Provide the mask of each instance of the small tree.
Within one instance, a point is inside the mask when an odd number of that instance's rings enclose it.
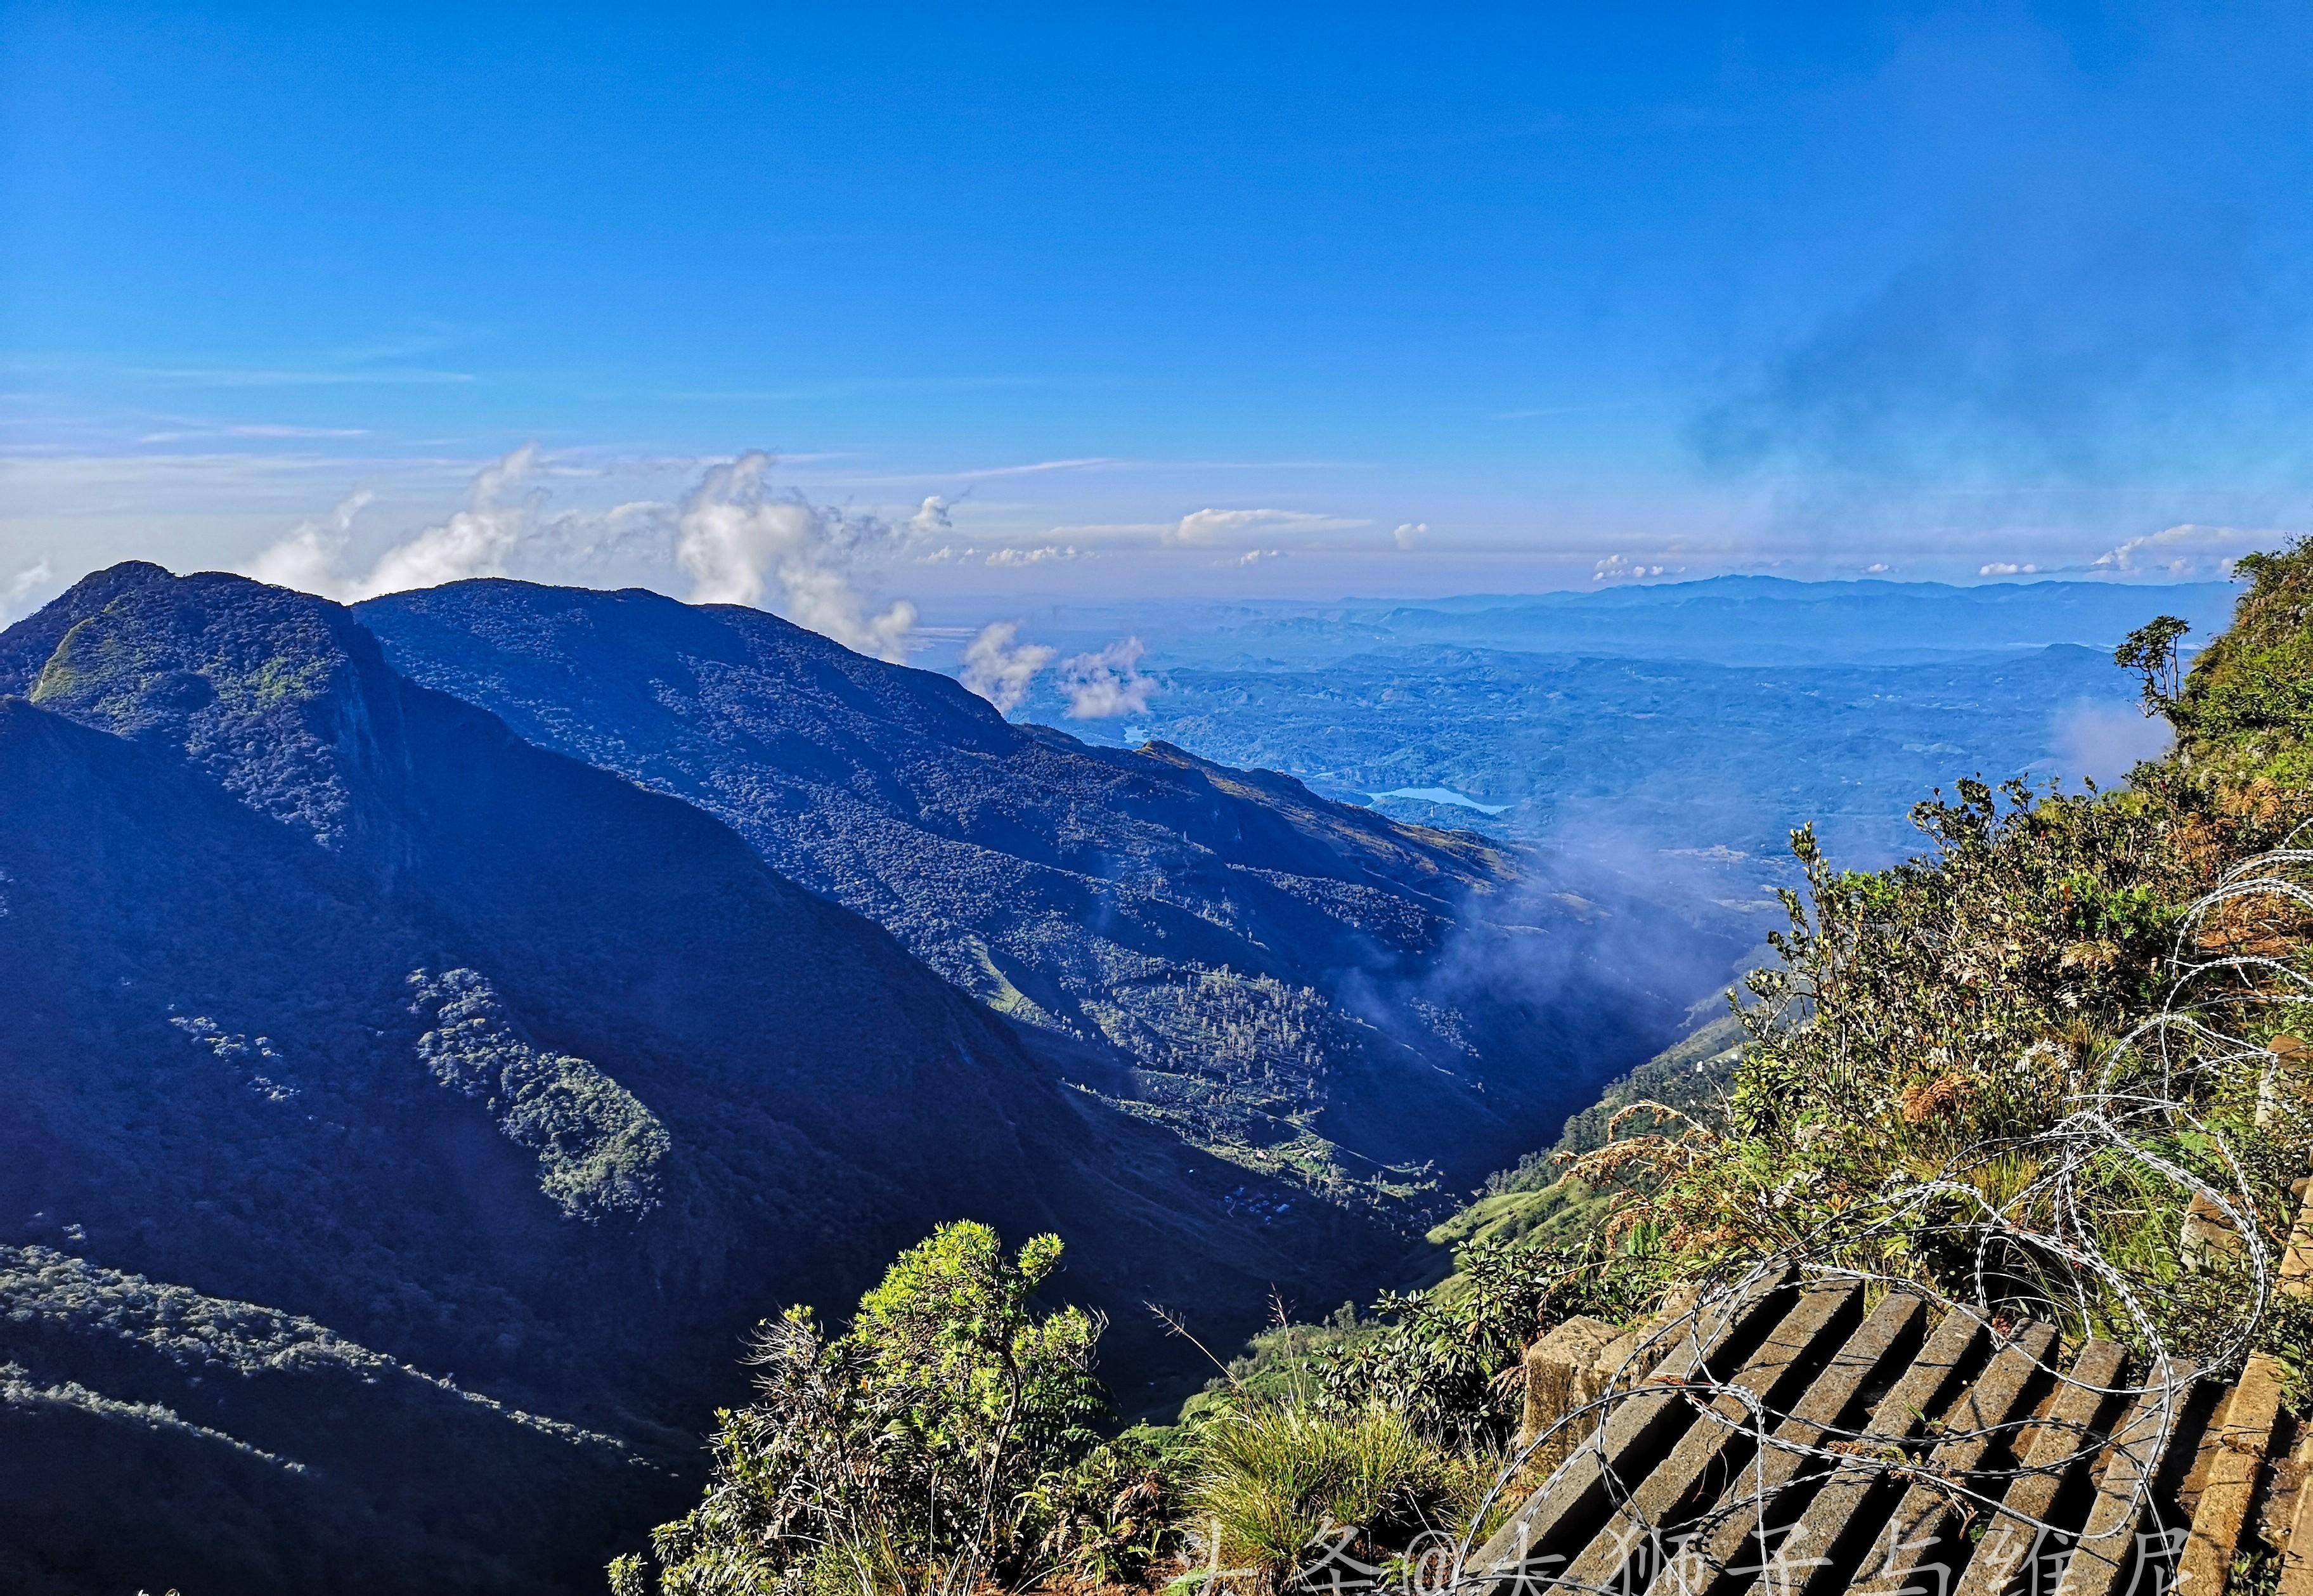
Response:
[[[2140,673],[2142,680],[2142,699],[2146,715],[2167,715],[2176,707],[2180,683],[2179,640],[2191,630],[2187,622],[2172,615],[2161,615],[2129,634],[2114,654],[2116,665]]]
[[[1106,1406],[1092,1369],[1102,1320],[1074,1307],[1040,1312],[1033,1299],[1058,1265],[1063,1247],[1057,1236],[1034,1237],[1008,1259],[994,1230],[960,1221],[901,1255],[842,1333],[830,1337],[806,1307],[760,1327],[751,1360],[759,1370],[757,1399],[743,1410],[721,1415],[709,1486],[700,1507],[654,1533],[659,1589],[669,1596],[737,1596],[775,1591],[971,1592],[987,1578],[1015,1579],[1047,1526],[1035,1520],[1051,1493],[1037,1486],[1053,1468],[1071,1467],[1095,1442],[1088,1425]],[[610,1570],[617,1596],[637,1596],[651,1588],[640,1557],[622,1557]]]

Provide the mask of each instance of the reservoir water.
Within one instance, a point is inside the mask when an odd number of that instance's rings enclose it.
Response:
[[[1375,801],[1393,798],[1422,801],[1462,807],[1490,816],[1504,813],[1511,806],[1485,804],[1456,790],[1441,787],[1399,789],[1370,795]]]

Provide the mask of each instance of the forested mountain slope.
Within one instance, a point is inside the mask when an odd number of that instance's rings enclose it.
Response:
[[[295,1552],[334,1540],[305,1520],[280,1530],[283,1564],[249,1563],[248,1525],[294,1509],[302,1464],[365,1527],[339,1546],[331,1589],[543,1588],[644,1521],[627,1454],[695,1466],[695,1434],[745,1327],[786,1301],[849,1295],[897,1245],[961,1212],[1021,1232],[1068,1223],[1075,1292],[1121,1309],[1150,1296],[1250,1320],[1270,1283],[1328,1273],[1367,1244],[1315,1204],[1257,1222],[1285,1194],[1066,1085],[1020,1031],[936,976],[876,926],[779,876],[727,826],[699,809],[522,741],[493,715],[400,678],[348,611],[242,579],[126,566],[98,575],[0,638],[0,1243],[8,1246],[2,1452],[36,1443],[48,1466],[0,1477],[16,1522],[65,1477],[85,1490],[68,1539],[20,1545],[16,1583],[305,1590]],[[195,1370],[150,1354],[187,1302],[274,1326]],[[422,1371],[348,1402],[345,1358]],[[541,1447],[520,1409],[600,1434]],[[534,1509],[531,1484],[576,1511],[575,1537]],[[234,1512],[183,1484],[208,1456]],[[52,1312],[56,1269],[84,1271],[66,1294],[88,1309]],[[340,1352],[276,1358],[277,1338]],[[495,1477],[520,1457],[521,1489]]]
[[[1324,1199],[1353,1204],[1422,1190],[1421,1164],[1472,1177],[1545,1134],[1601,1078],[1659,1046],[1680,1006],[1713,983],[1737,946],[1639,905],[1564,895],[1477,835],[1398,824],[1269,772],[1226,771],[1161,743],[1135,751],[1094,747],[1048,727],[1013,725],[947,677],[873,661],[764,613],[737,606],[689,606],[645,591],[602,593],[483,579],[374,600],[358,610],[400,671],[501,714],[523,736],[697,803],[731,824],[777,869],[884,924],[929,965],[1011,1017],[1076,1044],[1070,1077],[1257,1170],[1297,1178]],[[1612,956],[1643,941],[1646,958]]]
[[[665,1495],[673,1477],[650,1452],[599,1433],[523,1413],[342,1337],[313,1320],[109,1269],[48,1248],[0,1246],[7,1354],[0,1361],[0,1495],[8,1530],[0,1534],[0,1589],[28,1594],[179,1588],[189,1593],[329,1590],[485,1591],[585,1583],[604,1523],[634,1518]]]

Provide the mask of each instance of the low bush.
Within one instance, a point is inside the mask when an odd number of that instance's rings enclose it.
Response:
[[[1187,1519],[1222,1566],[1249,1577],[1264,1592],[1276,1592],[1319,1550],[1332,1549],[1371,1565],[1406,1547],[1427,1530],[1461,1535],[1493,1477],[1488,1460],[1430,1442],[1403,1414],[1377,1405],[1341,1417],[1281,1400],[1258,1400],[1217,1415],[1196,1432],[1200,1459],[1186,1497]]]
[[[759,1396],[746,1409],[722,1414],[710,1482],[701,1506],[654,1533],[655,1577],[638,1556],[612,1565],[611,1587],[623,1596],[756,1596],[761,1593],[972,1592],[984,1583],[1018,1584],[1058,1556],[1098,1542],[1069,1532],[1098,1525],[1087,1500],[1109,1483],[1115,1459],[1095,1465],[1094,1423],[1107,1408],[1092,1367],[1102,1323],[1075,1308],[1040,1311],[1033,1301],[1062,1255],[1058,1237],[1034,1237],[1010,1258],[987,1225],[953,1222],[900,1257],[843,1332],[830,1335],[805,1307],[760,1327],[753,1353]]]

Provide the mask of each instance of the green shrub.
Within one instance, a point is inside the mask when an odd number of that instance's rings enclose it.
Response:
[[[989,1226],[951,1223],[899,1257],[842,1334],[829,1336],[806,1307],[761,1327],[754,1349],[759,1396],[745,1410],[721,1415],[710,1484],[699,1507],[653,1534],[664,1596],[755,1596],[761,1592],[971,1592],[985,1583],[1017,1583],[1037,1570],[1037,1558],[1069,1549],[1061,1530],[1102,1477],[1082,1472],[1097,1439],[1088,1426],[1106,1407],[1091,1370],[1102,1322],[1073,1307],[1042,1312],[1032,1301],[1062,1254],[1058,1237],[1034,1237],[1009,1259]],[[609,1572],[618,1596],[649,1591],[639,1560],[622,1558]]]
[[[1341,1420],[1377,1406],[1403,1415],[1422,1437],[1473,1451],[1491,1451],[1507,1442],[1517,1421],[1523,1395],[1515,1375],[1522,1351],[1540,1332],[1569,1317],[1585,1313],[1619,1321],[1639,1313],[1660,1292],[1659,1271],[1648,1256],[1619,1246],[1596,1227],[1571,1243],[1529,1237],[1511,1243],[1474,1240],[1457,1254],[1458,1272],[1437,1288],[1406,1294],[1385,1292],[1375,1304],[1376,1328],[1317,1354],[1318,1406]]]
[[[1049,1525],[1039,1544],[1040,1564],[1077,1578],[1108,1585],[1140,1583],[1183,1544],[1177,1519],[1181,1503],[1175,1477],[1183,1467],[1180,1442],[1175,1433],[1136,1425],[1067,1467],[1048,1471],[1023,1499],[1024,1520]]]
[[[2298,777],[2313,695],[2313,543],[2243,563],[2253,582],[2229,630],[2176,683],[2177,626],[2148,627],[2120,649],[2119,663],[2144,673],[2148,708],[2171,717],[2182,740],[2121,792],[2071,794],[1962,780],[1957,796],[1914,810],[1930,852],[1878,873],[1835,870],[1804,828],[1792,840],[1807,890],[1783,894],[1790,927],[1771,939],[1781,963],[1750,977],[1749,1038],[1723,1122],[1663,1113],[1575,1165],[1586,1182],[1622,1191],[1620,1224],[1687,1274],[1779,1253],[1925,1283],[1961,1296],[1986,1287],[2079,1332],[2162,1341],[2186,1355],[2236,1352],[2247,1267],[2238,1257],[2185,1256],[2186,1208],[2197,1186],[2247,1198],[2252,1223],[2277,1243],[2293,1215],[2287,1186],[2313,1154],[2313,1094],[2265,1047],[2290,983],[2313,974],[2307,951],[2313,919],[2282,890],[2250,893],[2190,917],[2222,872],[2276,844],[2313,814],[2313,789]],[[2170,1004],[2178,954],[2221,964],[2184,1001],[2209,1008],[2133,1046],[2127,1040]]]

